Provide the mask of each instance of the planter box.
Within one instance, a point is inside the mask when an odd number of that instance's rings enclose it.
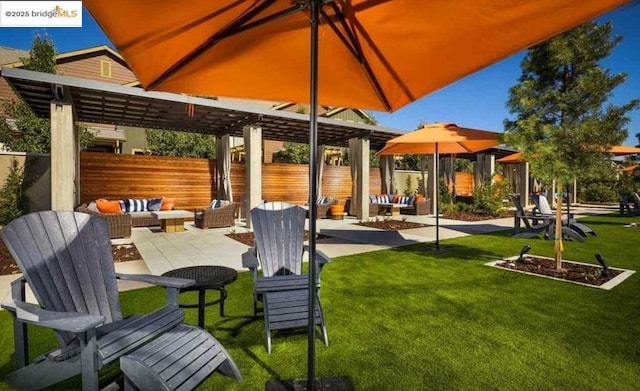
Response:
[[[515,262],[520,256],[513,256],[484,264],[501,270],[515,272],[562,281],[600,289],[609,290],[621,283],[636,272],[632,270],[610,267],[609,269],[623,272],[601,285],[596,285],[549,276],[529,272],[508,268],[500,267],[495,265],[504,262]],[[568,263],[582,265],[593,266],[598,267],[598,265],[586,263],[563,260],[563,263]],[[539,258],[553,260],[552,258],[536,255],[530,255]]]

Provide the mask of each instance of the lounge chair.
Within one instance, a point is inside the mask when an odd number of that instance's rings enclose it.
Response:
[[[542,197],[538,194],[533,193],[530,195],[536,206],[534,209],[534,214],[545,217],[549,217],[555,219],[555,214],[551,208],[548,202],[546,197]],[[589,234],[597,236],[596,232],[592,228],[585,224],[577,222],[572,214],[567,216],[567,220],[563,221],[563,225],[568,225],[572,229],[577,232],[586,237],[588,233]]]
[[[628,198],[620,192],[618,193],[619,197],[619,212],[620,216],[629,215],[629,216],[633,216],[638,214],[637,204],[635,203],[631,204],[628,202]]]
[[[548,240],[553,239],[555,234],[555,221],[553,218],[546,216],[527,215],[524,210],[520,202],[520,196],[515,194],[508,196],[516,208],[516,213],[514,219],[514,232],[513,237],[520,238],[532,238],[544,233],[544,238]],[[563,225],[562,230],[563,238],[584,242],[585,240],[583,236],[569,227]],[[521,222],[523,222],[526,228],[524,231],[521,231]],[[535,226],[531,221],[536,222]]]
[[[194,211],[194,222],[197,227],[202,229],[222,227],[233,227],[235,224],[235,220],[237,204],[233,203],[228,203],[215,208],[209,207],[199,208]]]
[[[316,209],[316,219],[326,219],[331,206],[338,204],[338,199],[332,198],[327,197],[322,199],[322,202],[317,201],[315,205]],[[308,217],[308,209],[307,211],[307,219]]]
[[[258,302],[262,301],[262,311],[264,316],[267,352],[271,353],[271,330],[277,330],[304,327],[308,327],[309,293],[309,276],[302,273],[302,258],[305,248],[304,243],[305,210],[300,206],[277,202],[273,202],[260,205],[250,211],[254,229],[256,246],[243,255],[243,266],[251,270],[254,281],[254,317],[259,311]],[[320,327],[320,335],[324,343],[328,346],[327,334],[319,298],[315,310],[315,324]],[[315,255],[318,268],[318,280],[315,288],[319,290],[319,277],[322,267],[331,260],[319,250]],[[258,267],[262,268],[262,276],[258,276]]]
[[[634,205],[634,209],[636,209],[636,210],[640,208],[640,194],[639,196],[637,192],[633,192],[631,193],[632,197],[632,202]]]
[[[183,363],[191,366],[186,371],[178,371],[180,379],[173,377],[168,380],[181,384],[197,382],[218,368],[226,374],[240,380],[240,375],[235,364],[218,341],[201,329],[181,324],[185,317],[177,302],[178,290],[193,284],[193,280],[180,279],[147,275],[125,275],[115,273],[108,224],[105,219],[82,213],[67,211],[46,211],[25,215],[11,222],[1,231],[0,235],[24,275],[11,283],[11,298],[1,304],[13,316],[16,370],[4,379],[8,384],[19,389],[42,389],[76,375],[82,374],[82,390],[98,390],[98,371],[106,365],[146,346],[153,347],[157,336],[187,332],[209,342],[205,347],[207,360],[195,362],[191,352],[183,357]],[[117,279],[139,281],[166,287],[167,305],[149,314],[131,316],[123,319],[118,294]],[[27,323],[53,329],[58,339],[60,347],[37,358],[29,365]],[[40,306],[25,302],[25,283],[30,286]],[[171,363],[177,362],[172,353],[162,351],[161,356]],[[135,379],[140,372],[134,369],[125,380]]]

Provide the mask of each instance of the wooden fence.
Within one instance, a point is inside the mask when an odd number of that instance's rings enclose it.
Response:
[[[161,196],[177,198],[176,206],[181,209],[192,210],[209,204],[217,195],[217,173],[215,160],[187,158],[112,154],[83,152],[80,161],[81,202],[87,202],[99,198],[118,199],[140,197],[147,198]],[[299,164],[267,163],[262,165],[262,197],[267,200],[276,200],[299,204],[308,202],[308,166]],[[325,166],[323,178],[323,195],[338,198],[343,204],[351,194],[351,183],[350,168],[343,166]],[[244,197],[245,189],[245,165],[241,163],[231,163],[231,181],[234,201]],[[381,187],[379,169],[373,167],[370,171],[370,193],[379,194]]]

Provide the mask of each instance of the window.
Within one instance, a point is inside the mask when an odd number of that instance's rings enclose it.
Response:
[[[102,77],[111,78],[111,62],[103,60],[101,60],[100,63],[100,74]]]

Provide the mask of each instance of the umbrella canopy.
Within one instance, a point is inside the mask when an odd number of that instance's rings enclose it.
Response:
[[[379,155],[410,154],[435,154],[435,172],[438,176],[439,154],[471,153],[487,149],[500,144],[499,133],[482,130],[463,128],[451,123],[441,123],[426,124],[421,128],[413,132],[405,134],[388,141],[383,149],[378,152]],[[439,214],[438,209],[439,181],[436,181],[436,191],[434,204],[436,220],[436,239],[435,243],[436,249],[440,249],[439,240]],[[453,175],[453,158],[450,163],[450,170]]]
[[[640,148],[629,146],[619,145],[621,146],[614,146],[607,152],[614,155],[615,156],[624,156],[631,155],[640,154]]]
[[[83,3],[125,59],[144,88],[208,96],[227,96],[243,98],[310,103],[310,199],[313,203],[317,195],[317,104],[392,111],[471,73],[525,48],[618,7],[631,0],[487,0],[461,1],[439,0],[420,1],[410,0],[194,0],[187,3],[165,0],[151,2],[144,0],[85,0]],[[314,370],[315,236],[311,234],[309,242],[310,266],[309,288],[308,389],[313,389]],[[315,208],[310,208],[310,231],[315,232]]]
[[[524,161],[523,157],[521,152],[517,152],[512,154],[496,160],[496,162],[501,163],[507,164],[514,163],[519,163]]]
[[[615,8],[629,0],[509,0],[505,1],[395,0],[322,0],[319,39],[319,104],[385,111],[392,111],[469,74],[525,48]],[[310,83],[309,28],[309,0],[191,0],[186,7],[175,1],[89,0],[83,3],[125,59],[144,88],[208,96],[224,96],[305,103],[310,101],[307,87]]]
[[[424,125],[423,127],[413,132],[405,134],[388,141],[383,149],[377,153],[381,155],[406,154],[431,154],[435,153],[436,143],[438,144],[438,153],[443,154],[470,153],[487,149],[500,144],[498,137],[498,133],[489,131],[465,128],[458,127],[456,124],[442,122]]]
[[[613,146],[606,152],[615,156],[624,156],[629,155],[640,154],[640,148],[635,147],[631,146],[619,145],[621,146]],[[525,160],[523,157],[521,152],[517,152],[497,160],[497,162],[502,163],[515,163],[524,162]]]

